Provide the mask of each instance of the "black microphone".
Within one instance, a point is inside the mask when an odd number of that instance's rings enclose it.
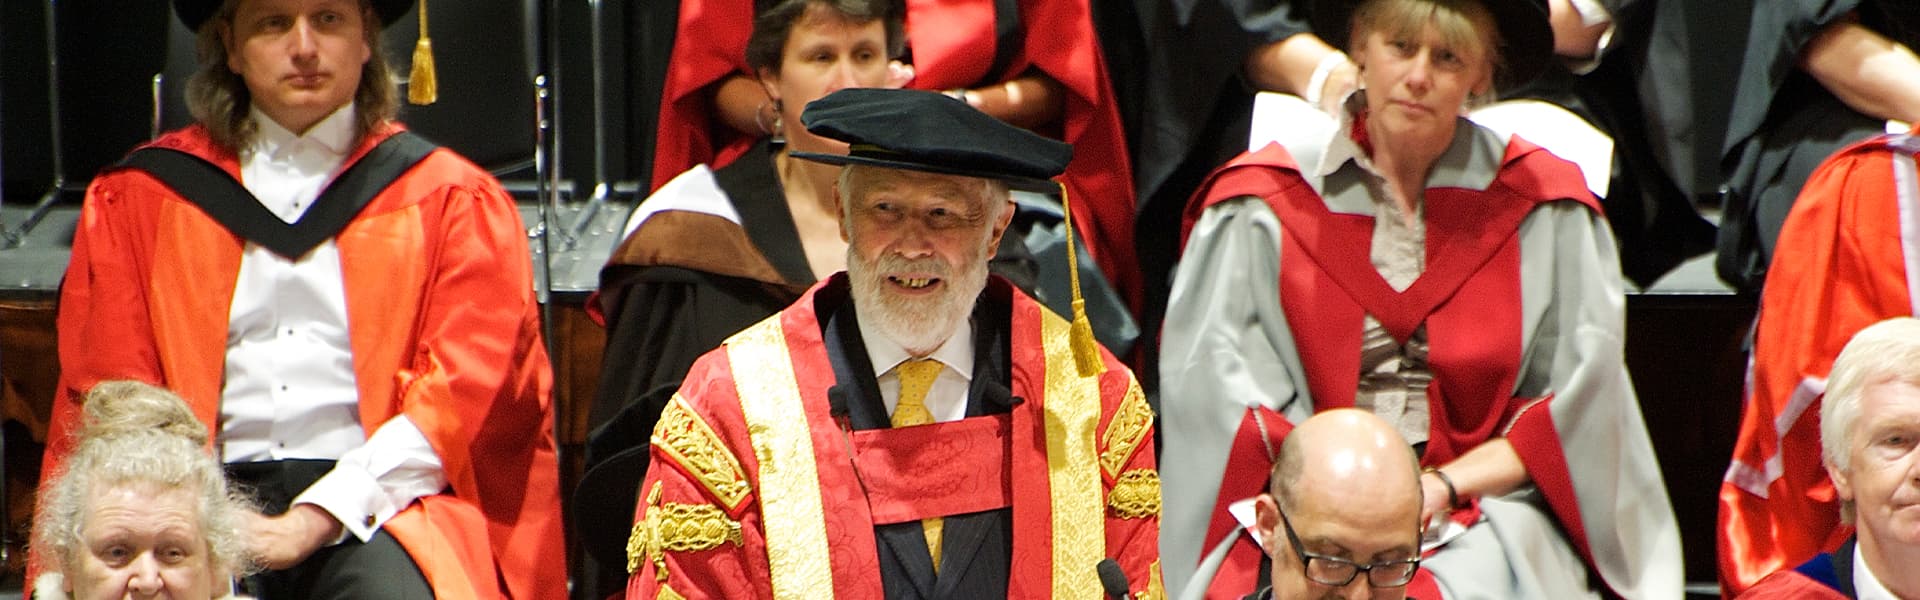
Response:
[[[847,410],[847,396],[852,393],[844,385],[837,385],[828,388],[828,413],[833,419],[833,423],[837,423],[841,429],[852,429],[852,415]]]
[[[1112,558],[1106,558],[1098,563],[1097,568],[1098,576],[1107,596],[1115,600],[1127,600],[1130,587],[1125,573],[1118,563]]]

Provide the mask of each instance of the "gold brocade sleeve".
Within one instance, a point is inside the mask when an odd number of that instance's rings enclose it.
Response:
[[[652,444],[675,464],[698,481],[730,512],[738,509],[751,492],[751,487],[737,458],[714,431],[688,404],[684,397],[676,394],[665,408],[652,434]]]

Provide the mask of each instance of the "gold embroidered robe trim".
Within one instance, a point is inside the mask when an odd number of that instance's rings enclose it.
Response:
[[[1127,519],[1158,517],[1161,511],[1161,485],[1157,471],[1150,469],[1132,469],[1122,474],[1108,495],[1108,505],[1119,518]]]
[[[1130,382],[1127,393],[1117,414],[1110,420],[1102,437],[1103,450],[1100,457],[1101,465],[1107,476],[1116,478],[1120,476],[1121,470],[1144,440],[1153,422],[1154,415],[1137,383]]]
[[[652,444],[708,489],[729,511],[736,510],[752,491],[738,460],[717,434],[691,407],[684,398],[676,393],[664,410],[654,429],[651,439]]]
[[[816,459],[805,407],[799,390],[780,317],[775,316],[734,335],[724,347],[733,370],[736,392],[758,464],[758,491],[774,599],[822,598],[822,590],[831,590],[833,578]]]
[[[1096,564],[1105,556],[1105,515],[1095,436],[1102,405],[1098,376],[1081,378],[1070,347],[1068,321],[1043,310],[1041,338],[1045,348],[1045,420],[1052,523],[1052,598],[1059,600],[1073,599],[1098,600],[1103,592],[1097,579],[1086,576],[1086,565]]]

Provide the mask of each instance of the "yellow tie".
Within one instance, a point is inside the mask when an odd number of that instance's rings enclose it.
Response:
[[[942,369],[942,364],[932,359],[911,359],[895,367],[900,383],[899,400],[891,419],[891,426],[898,427],[929,424],[935,422],[925,403],[928,391]],[[923,529],[935,572],[938,573],[941,555],[941,539],[943,518],[922,519]]]

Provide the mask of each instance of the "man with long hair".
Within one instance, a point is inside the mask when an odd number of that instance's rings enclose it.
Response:
[[[135,379],[175,389],[210,428],[229,476],[253,491],[261,510],[242,516],[250,553],[268,571],[246,581],[245,593],[266,599],[322,597],[559,598],[565,588],[547,358],[541,342],[525,232],[511,198],[489,174],[449,151],[437,148],[395,124],[396,94],[379,41],[379,30],[414,7],[410,0],[175,0],[175,11],[198,35],[200,70],[189,84],[189,104],[198,123],[155,139],[91,182],[58,310],[62,375],[46,456],[51,474],[69,451],[83,391],[102,379]]]

